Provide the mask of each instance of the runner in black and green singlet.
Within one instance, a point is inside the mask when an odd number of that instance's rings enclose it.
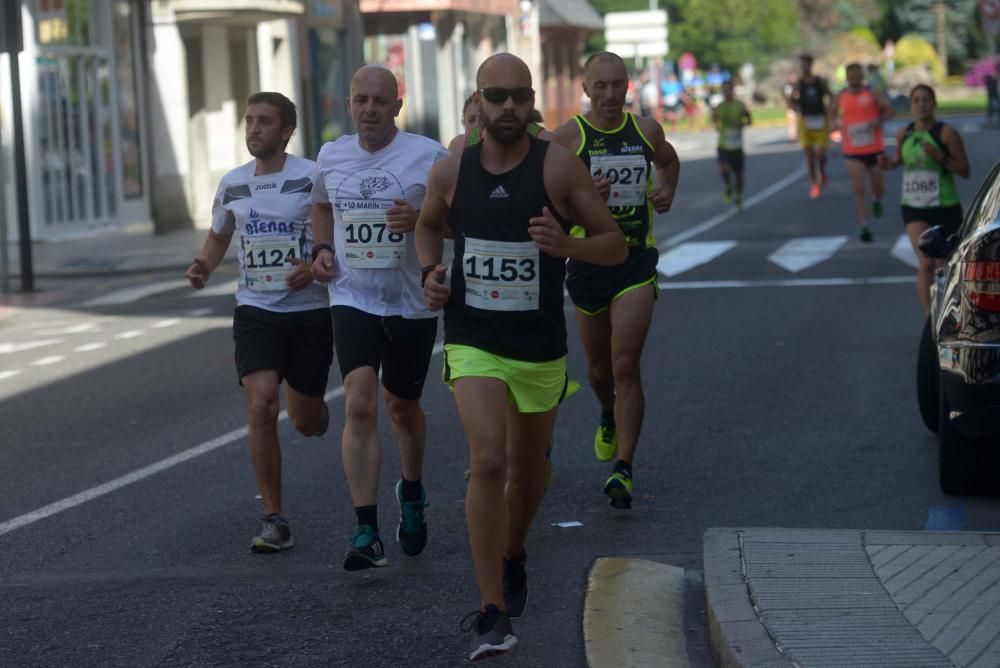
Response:
[[[618,55],[604,51],[589,58],[584,67],[584,89],[591,101],[591,111],[566,122],[555,131],[559,141],[576,152],[587,166],[631,248],[626,263],[612,267],[600,267],[583,262],[569,261],[567,288],[577,310],[577,318],[587,356],[591,383],[603,410],[594,443],[596,457],[602,462],[618,458],[604,488],[613,508],[631,508],[632,496],[632,465],[644,413],[644,398],[638,364],[650,323],[657,290],[657,252],[653,230],[654,214],[668,212],[672,203],[680,166],[675,150],[665,138],[662,126],[652,119],[639,117],[623,110],[628,83],[627,67]],[[660,186],[654,187],[653,169]]]

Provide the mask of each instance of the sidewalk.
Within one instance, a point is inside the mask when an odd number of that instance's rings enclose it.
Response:
[[[156,236],[145,227],[105,232],[73,240],[34,242],[32,249],[32,261],[35,278],[68,278],[86,276],[102,276],[168,270],[183,272],[199,252],[207,235],[206,229],[187,229]],[[8,246],[12,289],[18,289],[20,275],[19,248],[15,242]]]
[[[710,637],[714,657],[720,667],[851,667],[866,666],[995,668],[1000,665],[1000,533],[815,530],[760,528],[719,528],[704,533],[704,579]]]

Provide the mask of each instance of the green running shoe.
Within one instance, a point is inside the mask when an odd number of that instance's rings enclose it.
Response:
[[[873,241],[873,235],[871,230],[868,225],[863,225],[861,229],[859,237],[862,242],[869,243]]]
[[[872,213],[875,218],[880,218],[883,212],[883,208],[882,204],[880,200],[873,200],[872,205]]]
[[[604,487],[604,492],[609,498],[609,505],[615,508],[622,509],[630,509],[632,504],[632,498],[633,484],[631,478],[620,472],[615,471],[608,479]]]
[[[595,454],[598,460],[604,462],[611,461],[617,453],[618,449],[618,442],[615,424],[606,420],[603,415],[595,436],[594,444]]]
[[[358,527],[352,535],[349,546],[344,559],[344,570],[353,571],[387,566],[388,562],[385,556],[383,544],[374,528],[368,525],[363,525]]]
[[[402,479],[400,479],[395,488],[395,495],[400,508],[400,519],[397,529],[396,538],[405,553],[410,556],[419,555],[423,550],[427,541],[427,528],[424,510],[428,505],[425,492],[422,488],[420,500],[412,501],[403,501],[402,496]]]

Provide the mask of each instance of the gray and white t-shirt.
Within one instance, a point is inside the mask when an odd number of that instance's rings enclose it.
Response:
[[[413,233],[393,234],[386,227],[385,210],[393,206],[396,199],[407,201],[418,210],[424,199],[428,174],[434,162],[448,156],[447,150],[436,141],[399,130],[391,143],[375,152],[368,152],[360,146],[356,135],[346,135],[323,145],[317,159],[317,173],[312,198],[316,203],[332,203],[334,212],[334,244],[336,255],[336,275],[329,285],[331,304],[356,308],[378,316],[400,316],[411,319],[432,318],[437,315],[426,308],[420,283],[420,267]]]
[[[284,277],[294,266],[287,261],[292,258],[310,260],[313,242],[311,219],[311,196],[315,171],[315,162],[288,154],[282,171],[255,177],[256,161],[252,161],[229,172],[221,179],[212,208],[212,230],[219,234],[239,232],[239,254],[240,278],[236,293],[237,303],[279,312],[288,312],[328,308],[329,300],[325,286],[316,282],[299,291],[289,290]]]

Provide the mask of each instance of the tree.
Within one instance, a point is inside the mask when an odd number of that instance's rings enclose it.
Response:
[[[949,61],[961,62],[968,57],[970,37],[974,23],[977,0],[941,0],[945,4],[947,29],[946,36]],[[939,0],[899,0],[894,3],[893,16],[901,31],[906,34],[916,34],[926,39],[940,51],[940,45],[938,41],[936,5]]]
[[[716,0],[712,2],[701,0],[670,0],[670,47],[672,55],[688,51],[694,53],[701,63],[716,63],[732,69],[750,60],[761,70],[775,57],[786,54],[798,43],[799,22],[795,6],[786,0]]]

